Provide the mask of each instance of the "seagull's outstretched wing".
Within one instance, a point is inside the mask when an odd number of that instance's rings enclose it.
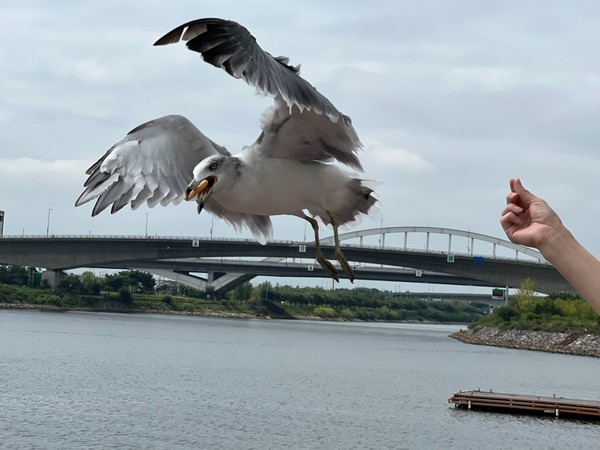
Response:
[[[186,41],[188,49],[201,53],[205,61],[224,70],[235,78],[241,78],[262,93],[275,97],[275,106],[262,123],[263,132],[255,143],[256,150],[274,157],[297,159],[301,161],[324,161],[335,159],[357,170],[363,171],[357,155],[361,145],[349,118],[340,113],[330,101],[299,75],[299,68],[290,66],[286,57],[275,57],[262,50],[248,30],[236,22],[212,18],[189,21],[174,29],[156,41],[155,45],[163,45]]]
[[[248,30],[236,22],[213,18],[207,18],[188,22],[174,29],[156,41],[154,45],[163,45],[176,43],[182,40],[187,41],[187,48],[202,54],[204,61],[223,69],[235,78],[241,78],[260,92],[274,97],[281,96],[289,107],[296,106],[301,110],[308,109],[328,115],[335,122],[341,114],[332,103],[305,80],[298,75],[299,68],[288,65],[287,57],[274,57],[262,50]]]
[[[226,149],[216,144],[204,135],[185,117],[177,115],[169,115],[145,123],[132,130],[122,139],[116,143],[94,164],[86,172],[89,176],[84,185],[85,189],[74,205],[79,206],[98,197],[92,212],[93,217],[112,204],[111,213],[115,213],[129,203],[134,210],[146,201],[151,208],[160,202],[164,206],[170,203],[178,204],[183,200],[187,184],[193,177],[192,171],[196,164],[208,156],[219,153],[229,155]]]

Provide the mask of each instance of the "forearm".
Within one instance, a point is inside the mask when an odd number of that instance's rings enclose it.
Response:
[[[547,239],[540,245],[539,249],[546,259],[553,265],[590,305],[600,315],[600,261],[596,258],[583,247],[566,228],[561,227],[561,229]]]

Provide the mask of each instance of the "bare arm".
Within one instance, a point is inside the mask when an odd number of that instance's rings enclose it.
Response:
[[[510,179],[510,186],[511,191],[507,196],[507,205],[502,212],[501,224],[510,240],[516,243],[537,248],[544,256],[586,300],[595,311],[600,315],[600,262],[578,242],[568,229],[564,226],[558,215],[554,212],[544,200],[534,195],[523,187],[519,179]]]

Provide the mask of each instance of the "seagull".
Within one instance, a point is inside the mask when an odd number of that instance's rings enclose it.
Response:
[[[204,209],[229,223],[238,231],[244,227],[250,230],[257,241],[264,245],[272,238],[271,215],[290,215],[305,219],[314,229],[316,260],[333,279],[339,281],[337,269],[325,257],[319,242],[319,223],[333,227],[336,258],[350,282],[356,277],[340,247],[337,228],[342,225],[356,223],[362,215],[368,215],[377,202],[369,182],[343,170],[336,162],[343,164],[358,172],[364,172],[357,153],[363,148],[349,117],[342,114],[330,101],[299,75],[299,66],[291,66],[287,57],[274,57],[260,48],[253,34],[235,21],[212,18],[191,21],[177,27],[159,39],[154,45],[160,46],[185,41],[188,49],[201,54],[204,61],[253,86],[260,93],[274,98],[274,105],[265,112],[261,124],[261,131],[256,141],[235,155],[203,134],[186,118],[180,115],[167,115],[139,125],[117,142],[88,170],[83,192],[76,201],[75,206],[97,199],[92,212],[94,217],[111,205],[113,215],[129,203],[134,210],[145,202],[148,206],[178,204],[184,200],[196,200],[198,214]]]

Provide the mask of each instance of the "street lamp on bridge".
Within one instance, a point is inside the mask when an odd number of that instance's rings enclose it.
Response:
[[[50,236],[49,235],[50,217],[52,209],[50,208],[48,208],[47,223],[47,230],[46,237]]]

